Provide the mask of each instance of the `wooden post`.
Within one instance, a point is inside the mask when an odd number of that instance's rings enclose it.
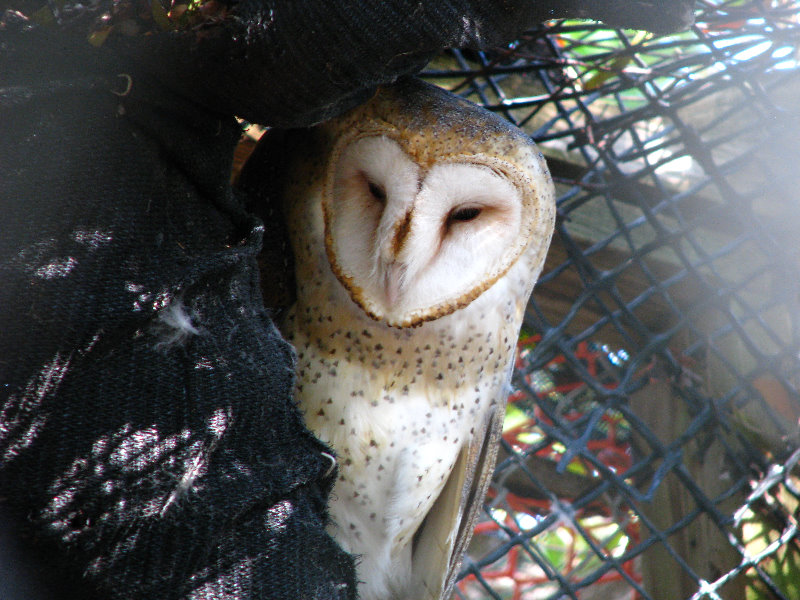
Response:
[[[706,513],[702,513],[691,522],[667,538],[666,542],[689,566],[699,578],[712,582],[738,565],[742,558],[723,533]],[[652,379],[647,385],[629,397],[630,408],[650,429],[664,445],[669,445],[685,431],[691,421],[685,402],[666,379]],[[644,588],[653,600],[680,600],[690,598],[698,589],[698,584],[670,555],[664,544],[658,543],[643,553],[641,564]],[[723,446],[718,440],[709,441],[700,434],[683,446],[683,462],[695,482],[707,498],[714,499],[724,492],[731,484]],[[697,508],[697,503],[675,473],[669,472],[656,490],[651,503],[641,503],[637,508],[660,532],[670,528]],[[745,578],[740,575],[722,588],[720,595],[724,600],[742,600],[745,596]],[[744,497],[727,499],[718,509],[724,514],[732,514]],[[642,539],[652,535],[643,524]],[[641,436],[637,436],[637,444],[649,448]]]

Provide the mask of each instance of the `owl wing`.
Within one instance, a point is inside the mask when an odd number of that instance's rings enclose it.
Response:
[[[462,448],[448,480],[415,536],[412,557],[412,579],[419,582],[419,589],[416,598],[423,600],[437,600],[449,598],[459,572],[463,556],[469,543],[492,477],[505,410],[503,402],[490,411],[481,427],[477,427],[471,444]]]

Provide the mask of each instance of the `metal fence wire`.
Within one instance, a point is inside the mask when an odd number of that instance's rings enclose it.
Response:
[[[501,451],[484,521],[478,525],[456,594],[460,598],[655,600],[800,598],[800,449],[800,2],[781,0],[699,1],[695,25],[688,31],[662,37],[583,21],[553,21],[527,33],[507,47],[481,52],[451,50],[431,62],[424,77],[500,114],[530,133],[544,152],[557,185],[559,214],[549,259],[527,311]]]

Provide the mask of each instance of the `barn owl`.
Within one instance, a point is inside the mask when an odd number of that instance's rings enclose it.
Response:
[[[544,261],[554,225],[554,188],[541,153],[526,135],[502,119],[432,85],[411,79],[380,89],[370,101],[340,117],[310,129],[276,133],[261,142],[242,175],[245,186],[283,159],[280,193],[295,262],[296,300],[278,325],[297,350],[295,396],[309,428],[336,451],[339,473],[330,502],[331,533],[344,549],[358,557],[359,596],[364,600],[437,600],[450,594],[493,468],[516,345],[525,306]]]

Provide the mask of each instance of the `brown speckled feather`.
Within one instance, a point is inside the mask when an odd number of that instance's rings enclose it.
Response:
[[[476,429],[480,433],[474,437],[470,445],[464,448],[445,487],[423,523],[414,541],[413,557],[415,573],[419,574],[425,593],[419,598],[445,599],[450,597],[459,574],[463,558],[473,534],[474,528],[483,509],[484,500],[492,478],[503,421],[504,403],[488,416],[488,423]],[[453,507],[457,502],[458,510]]]

